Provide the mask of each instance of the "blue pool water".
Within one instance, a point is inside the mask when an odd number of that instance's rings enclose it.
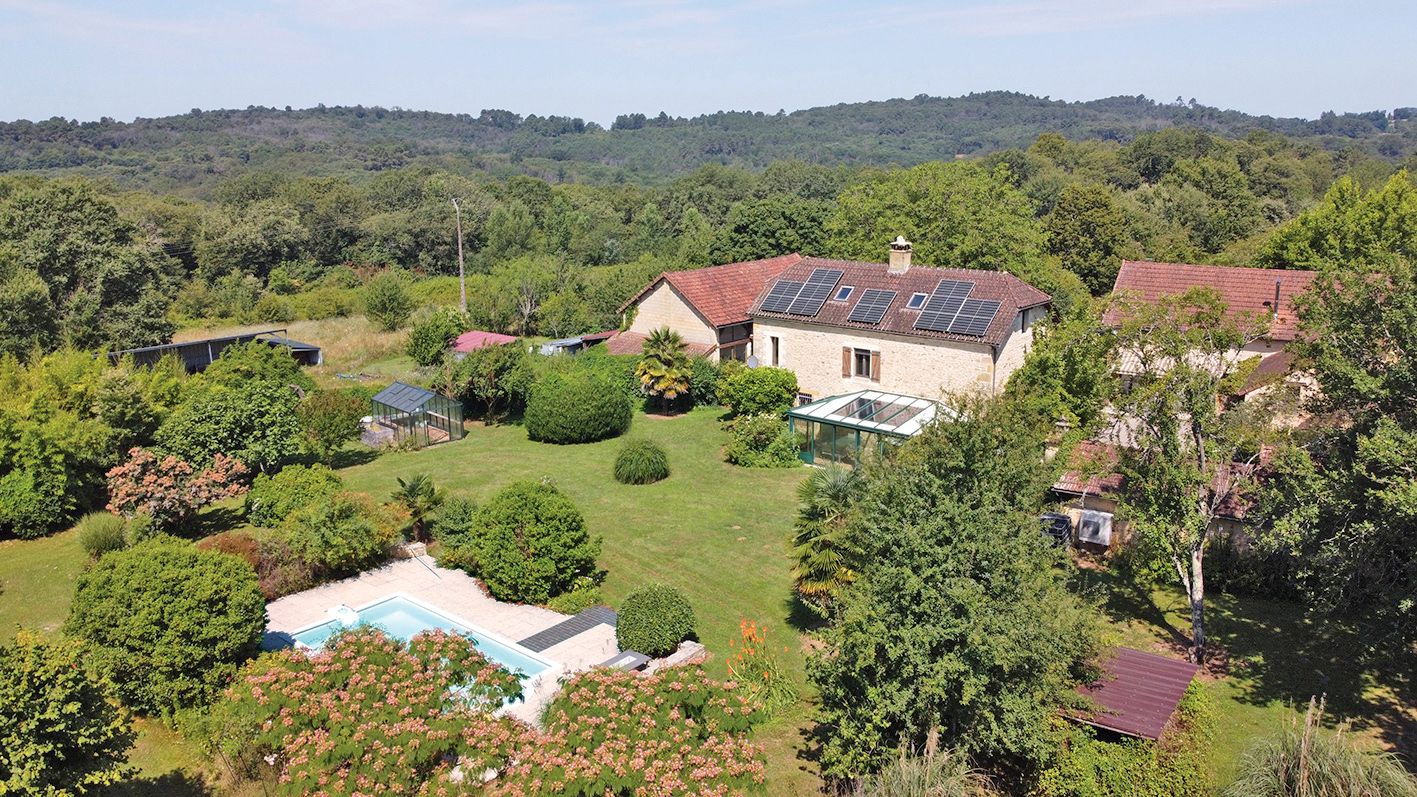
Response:
[[[520,673],[525,679],[549,669],[547,663],[528,656],[525,652],[490,638],[483,633],[463,625],[406,598],[394,596],[357,612],[359,624],[377,627],[394,637],[405,642],[421,632],[438,629],[461,634],[470,638],[487,658],[511,671]],[[345,627],[338,619],[293,634],[296,641],[311,648],[320,648],[331,635]]]

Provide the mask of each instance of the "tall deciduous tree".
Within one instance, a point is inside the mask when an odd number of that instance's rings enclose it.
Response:
[[[1131,242],[1127,234],[1125,214],[1106,186],[1094,184],[1070,184],[1063,188],[1054,207],[1044,219],[1048,251],[1061,259],[1064,267],[1078,275],[1093,295],[1105,295],[1112,287],[1122,258],[1131,252]]]
[[[0,646],[0,740],[0,791],[6,794],[63,795],[85,794],[117,783],[128,773],[127,758],[135,737],[125,716],[118,708],[107,688],[90,673],[83,659],[81,646],[75,641],[49,642],[34,634],[22,631],[12,643]]]
[[[905,750],[925,750],[929,741],[957,748],[985,764],[1027,766],[1044,761],[1054,748],[1050,727],[1097,649],[1093,614],[1067,592],[1057,557],[1039,535],[1036,516],[1052,476],[1044,462],[1042,430],[1020,418],[1007,403],[970,400],[957,403],[958,421],[935,425],[901,448],[889,465],[872,471],[850,522],[848,540],[860,561],[857,580],[843,592],[838,617],[825,635],[826,650],[810,662],[809,675],[820,690],[826,736],[822,768],[831,777],[855,777],[877,770]]]
[[[1115,397],[1116,421],[1115,438],[1122,446],[1121,467],[1127,481],[1122,503],[1132,528],[1139,532],[1141,545],[1173,569],[1189,601],[1192,632],[1191,658],[1203,662],[1206,647],[1204,554],[1207,533],[1215,519],[1250,493],[1258,453],[1252,432],[1237,421],[1240,415],[1221,413],[1221,404],[1245,369],[1241,348],[1264,331],[1264,321],[1231,314],[1213,289],[1196,289],[1153,303],[1122,302],[1123,323],[1117,334],[1125,381],[1130,385]]]

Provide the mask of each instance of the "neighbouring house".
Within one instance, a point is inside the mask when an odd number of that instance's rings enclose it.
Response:
[[[540,345],[538,353],[548,356],[567,354],[576,354],[591,346],[602,342],[616,335],[617,331],[605,331],[573,337],[565,338],[549,341]]]
[[[1067,516],[1071,523],[1071,541],[1078,549],[1095,553],[1114,551],[1128,542],[1130,535],[1125,516],[1117,516],[1121,497],[1126,488],[1126,477],[1119,471],[1120,451],[1116,446],[1094,441],[1084,441],[1072,449],[1067,468],[1052,485],[1051,494],[1058,503],[1058,512]],[[1213,538],[1226,540],[1235,545],[1245,545],[1244,527],[1249,501],[1244,498],[1232,498],[1224,502],[1207,533]],[[1252,465],[1237,463],[1231,466],[1235,470],[1223,469],[1216,483],[1217,488],[1227,486],[1232,473],[1248,473]]]
[[[514,342],[518,339],[513,336],[492,332],[477,330],[472,330],[463,333],[453,340],[451,348],[455,359],[461,360],[469,353],[486,347],[502,345]]]
[[[1047,313],[1050,296],[1007,272],[911,265],[911,244],[900,237],[891,246],[888,264],[803,257],[769,280],[749,309],[753,350],[759,364],[794,370],[804,402],[867,390],[930,398],[949,392],[998,392],[1021,363],[1032,341],[1032,326]]]
[[[1234,353],[1236,363],[1258,357],[1258,363],[1233,398],[1247,400],[1270,394],[1278,384],[1288,383],[1301,393],[1312,388],[1312,380],[1293,369],[1293,356],[1285,350],[1299,332],[1295,299],[1307,290],[1315,277],[1315,272],[1307,271],[1123,260],[1112,294],[1150,303],[1200,287],[1214,289],[1225,303],[1231,318],[1256,317],[1265,319],[1268,324],[1266,334]],[[1104,317],[1104,322],[1115,327],[1123,323],[1122,311],[1114,307]],[[1118,373],[1124,379],[1130,374],[1125,353]]]
[[[1095,682],[1077,687],[1077,692],[1090,699],[1095,706],[1095,710],[1074,712],[1069,715],[1077,721],[1119,735],[1156,741],[1163,737],[1186,692],[1200,668],[1195,664],[1119,646],[1111,650],[1100,666],[1101,674]]]
[[[717,361],[732,360],[743,361],[754,354],[752,323],[747,312],[765,285],[791,266],[804,259],[796,253],[772,258],[662,274],[619,308],[629,325],[606,341],[607,350],[613,354],[640,354],[647,336],[656,329],[667,327],[681,336],[691,356],[703,356]]]
[[[316,345],[293,340],[285,337],[286,329],[272,329],[220,337],[208,338],[109,352],[108,356],[115,363],[124,358],[130,358],[135,364],[149,366],[156,364],[163,356],[172,355],[178,358],[189,373],[200,372],[221,356],[222,352],[229,346],[253,342],[259,342],[275,347],[285,348],[300,365],[307,366],[319,365],[323,362],[321,348]]]

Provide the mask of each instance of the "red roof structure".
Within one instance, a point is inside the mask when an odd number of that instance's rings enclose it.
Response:
[[[1128,648],[1114,648],[1111,656],[1102,666],[1103,674],[1096,682],[1078,687],[1077,691],[1097,703],[1097,710],[1074,715],[1078,721],[1124,735],[1153,740],[1160,738],[1199,668],[1194,664]]]
[[[476,330],[461,333],[454,341],[452,348],[455,352],[468,353],[489,346],[502,345],[514,342],[516,337],[498,333]]]
[[[785,269],[803,260],[803,255],[795,253],[772,258],[727,264],[685,271],[665,272],[620,307],[622,313],[662,282],[666,282],[713,326],[720,327],[747,322],[749,308],[767,283],[773,280]]]
[[[1316,275],[1313,271],[1205,265],[1124,260],[1114,283],[1113,294],[1129,294],[1142,301],[1155,302],[1164,297],[1178,295],[1196,287],[1208,287],[1217,291],[1234,319],[1245,314],[1271,319],[1267,337],[1276,342],[1293,341],[1298,330],[1294,299],[1308,288]],[[1103,318],[1107,324],[1117,326],[1123,321],[1121,309],[1113,308]],[[1279,299],[1277,311],[1275,307],[1276,293]]]
[[[605,345],[607,353],[614,355],[640,355],[643,351],[643,346],[648,336],[638,333],[626,331],[620,331],[607,338]],[[685,352],[689,357],[707,356],[717,348],[715,345],[685,341]]]
[[[849,329],[869,329],[907,336],[957,340],[978,343],[981,337],[920,329],[914,327],[922,308],[911,309],[906,305],[914,293],[931,294],[942,280],[957,280],[973,283],[969,298],[1000,301],[1000,306],[982,337],[986,343],[1001,344],[1007,340],[1019,310],[1045,305],[1051,300],[1050,296],[1009,273],[997,271],[913,266],[902,272],[891,273],[887,264],[808,257],[782,271],[777,279],[806,281],[815,269],[836,269],[844,273],[835,285],[854,288],[846,301],[827,300],[814,317],[764,311],[760,306],[771,285],[766,285],[748,313],[754,318],[780,318],[815,325],[824,325]],[[867,288],[895,292],[879,323],[866,323],[848,319],[856,303]]]
[[[1115,497],[1120,492],[1124,477],[1117,472],[1120,456],[1117,447],[1093,441],[1083,441],[1074,448],[1069,459],[1069,469],[1058,478],[1052,489],[1062,493],[1108,497]]]

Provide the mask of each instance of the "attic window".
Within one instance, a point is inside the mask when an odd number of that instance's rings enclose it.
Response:
[[[854,290],[854,286],[841,286],[836,292],[833,298],[833,301],[842,302],[846,301],[850,296]]]
[[[916,310],[921,309],[924,305],[929,295],[925,293],[913,293],[906,304],[906,309]]]

